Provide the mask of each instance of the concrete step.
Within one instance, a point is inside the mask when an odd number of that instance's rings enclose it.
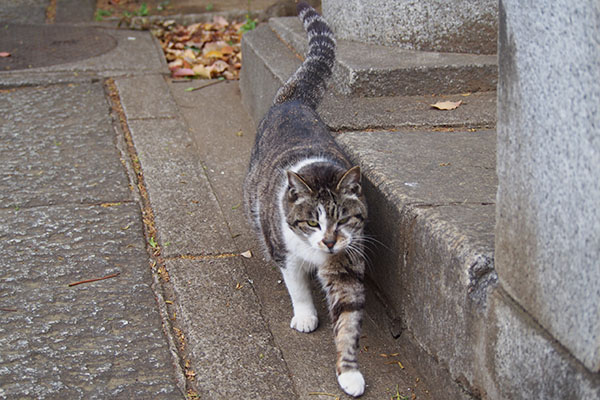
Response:
[[[489,291],[495,287],[497,278],[493,267],[496,181],[495,166],[495,92],[476,92],[467,96],[445,94],[445,90],[459,94],[463,89],[451,90],[443,84],[422,95],[377,97],[347,96],[330,90],[319,109],[320,114],[333,131],[338,142],[361,168],[366,179],[365,190],[370,207],[369,230],[378,244],[373,246],[369,274],[375,295],[370,297],[369,314],[381,331],[394,337],[399,347],[413,349],[403,357],[418,369],[428,382],[434,398],[472,398],[478,391],[470,385],[477,373],[472,366],[478,355],[478,334],[483,328],[480,316],[486,312]],[[299,65],[300,60],[275,32],[282,33],[279,19],[244,36],[243,46],[244,62],[240,83],[244,102],[257,124],[270,105],[275,91]],[[430,105],[441,99],[464,100],[458,109],[448,112],[432,109]],[[418,65],[420,56],[413,52],[413,59],[406,61]]]
[[[441,127],[486,128],[495,127],[496,103],[496,91],[450,94],[435,90],[422,95],[400,96],[365,97],[339,94],[337,85],[333,83],[327,93],[319,109],[320,115],[333,131],[376,129]],[[298,67],[301,61],[268,25],[262,25],[250,34],[246,35],[243,42],[244,66],[241,72],[241,84],[243,100],[254,121],[259,121],[270,106],[274,93]],[[431,104],[444,100],[463,101],[462,105],[451,112],[442,112],[431,107]]]
[[[386,96],[407,96],[437,93],[460,93],[480,91],[495,91],[497,83],[497,55],[483,55],[416,51],[338,39],[337,44],[337,62],[333,78],[337,91],[346,95],[371,97]],[[308,43],[303,27],[297,17],[272,18],[269,22],[269,27],[298,54],[306,55]]]

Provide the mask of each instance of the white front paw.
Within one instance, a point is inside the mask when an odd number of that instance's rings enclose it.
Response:
[[[318,324],[318,317],[313,314],[296,314],[291,321],[290,327],[299,331],[307,333],[313,331],[317,328]]]
[[[348,394],[352,396],[357,397],[361,396],[364,392],[365,386],[365,382],[363,376],[358,370],[341,373],[338,377],[338,382],[341,388]]]

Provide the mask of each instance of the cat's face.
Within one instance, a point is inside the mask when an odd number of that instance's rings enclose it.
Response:
[[[286,221],[290,229],[298,238],[306,243],[313,249],[323,253],[331,255],[346,251],[358,250],[366,218],[366,207],[361,194],[360,172],[357,166],[347,171],[319,171],[318,176],[305,173],[299,174],[288,172],[287,207]]]

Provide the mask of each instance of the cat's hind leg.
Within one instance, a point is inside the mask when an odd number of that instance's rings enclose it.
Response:
[[[309,271],[303,267],[303,263],[299,258],[291,257],[287,260],[285,268],[281,269],[286,286],[292,302],[294,315],[290,323],[290,327],[299,331],[307,333],[315,330],[318,325],[318,318],[316,310],[314,306],[311,292]]]

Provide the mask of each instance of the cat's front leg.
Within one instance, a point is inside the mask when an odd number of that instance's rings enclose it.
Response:
[[[290,258],[286,263],[285,268],[281,269],[284,280],[292,302],[294,316],[291,321],[290,327],[299,331],[307,333],[315,330],[318,325],[318,317],[313,302],[310,285],[310,278],[308,272],[302,267],[303,263],[299,260],[295,258]]]
[[[363,395],[365,388],[365,382],[363,376],[358,367],[358,361],[359,343],[365,297],[362,268],[355,269],[339,264],[330,266],[319,271],[319,277],[325,290],[327,298],[334,331],[334,339],[337,353],[336,366],[336,373],[340,387],[348,394],[357,397]]]

